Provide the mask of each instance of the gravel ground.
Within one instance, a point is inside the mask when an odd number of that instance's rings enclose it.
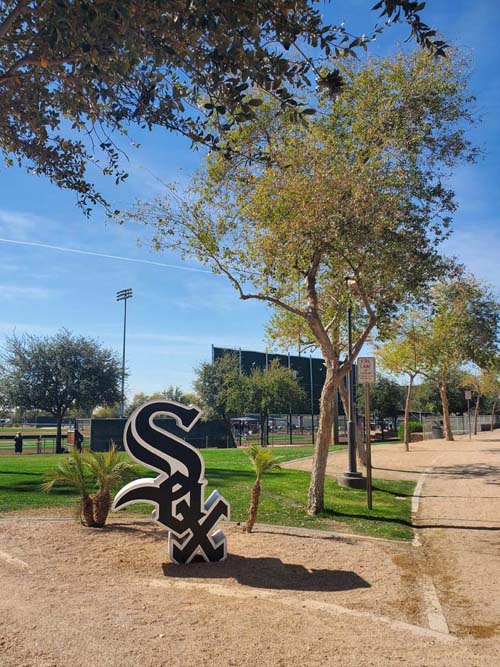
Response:
[[[374,448],[374,464],[404,478],[427,471],[418,515],[420,546],[331,533],[259,526],[253,535],[242,534],[236,526],[227,526],[229,558],[225,563],[175,566],[167,560],[165,533],[148,521],[114,519],[105,530],[86,529],[70,521],[13,517],[0,523],[0,664],[4,667],[131,667],[242,666],[294,666],[386,667],[394,665],[492,667],[500,665],[499,553],[500,443],[493,436],[488,440],[453,443],[418,443],[408,455],[395,446]],[[421,580],[432,575],[451,635],[429,630],[428,604]],[[332,455],[329,470],[343,470],[346,455]]]

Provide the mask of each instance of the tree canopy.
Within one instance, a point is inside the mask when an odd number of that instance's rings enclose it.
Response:
[[[23,410],[40,409],[53,415],[57,421],[57,450],[61,451],[61,422],[68,410],[75,407],[89,413],[99,404],[114,404],[120,397],[121,363],[114,352],[103,347],[94,339],[77,336],[66,330],[63,330],[53,336],[39,337],[27,334],[23,336],[13,335],[7,338],[2,353],[1,376],[7,399],[12,408]]]
[[[232,0],[137,0],[126,2],[120,0],[6,0],[0,3],[0,148],[8,162],[17,161],[37,174],[44,174],[60,187],[74,190],[86,212],[94,202],[106,203],[95,187],[87,168],[91,163],[120,182],[127,176],[123,169],[117,137],[134,124],[151,129],[154,125],[183,134],[195,142],[217,147],[226,129],[249,119],[260,102],[253,91],[266,90],[285,108],[297,108],[294,89],[311,86],[311,74],[325,88],[335,92],[342,83],[336,70],[320,71],[312,55],[339,57],[366,45],[391,22],[407,21],[417,42],[443,54],[445,45],[419,16],[426,3],[413,0],[381,0],[373,9],[380,13],[380,24],[363,36],[350,35],[344,25],[324,25],[318,0],[265,0],[236,3]]]
[[[412,402],[413,383],[416,377],[421,374],[425,366],[425,360],[426,338],[429,332],[428,315],[423,309],[411,309],[397,318],[387,329],[387,339],[376,348],[376,355],[381,366],[386,370],[396,375],[406,374],[408,381],[405,406],[403,440],[406,451],[409,451],[410,431],[409,427],[411,406]]]
[[[194,388],[200,400],[200,406],[203,411],[203,419],[219,419],[223,421],[229,438],[233,442],[233,437],[231,417],[245,410],[245,398],[242,383],[242,379],[239,373],[237,355],[228,353],[216,359],[214,363],[204,362],[196,370],[197,377],[194,383]]]
[[[257,412],[259,415],[261,431],[261,444],[267,444],[267,436],[265,432],[265,423],[268,416],[272,413],[302,412],[306,401],[305,392],[296,378],[292,370],[281,365],[275,358],[266,369],[254,368],[250,375],[243,378],[243,392],[245,399],[245,410],[249,412]]]
[[[500,341],[500,305],[488,286],[484,285],[472,276],[464,273],[437,282],[432,291],[432,309],[424,342],[421,371],[423,375],[437,383],[441,398],[446,436],[448,440],[454,440],[449,417],[449,383],[450,375],[464,364],[472,364],[484,368],[498,357]]]
[[[270,163],[260,164],[224,159],[217,153],[212,154],[187,194],[174,193],[168,198],[138,207],[129,217],[154,224],[156,248],[174,248],[201,261],[228,278],[243,300],[258,299],[302,322],[325,359],[326,377],[322,398],[317,451],[322,451],[321,470],[326,460],[333,416],[332,398],[336,388],[343,389],[343,379],[375,325],[381,327],[403,306],[413,302],[444,269],[437,248],[446,235],[455,206],[453,192],[445,183],[453,167],[476,156],[466,134],[472,98],[467,91],[465,65],[458,54],[435,61],[422,51],[390,58],[373,59],[363,65],[348,60],[338,67],[347,85],[335,99],[324,97],[318,115],[306,126],[300,127],[284,113],[277,114],[274,100],[264,99],[254,120],[231,133],[231,142],[245,154],[262,145],[273,156]],[[340,334],[348,305],[360,312],[359,327],[351,358],[346,360]],[[310,505],[322,509],[322,499]],[[324,476],[317,486],[323,488]]]

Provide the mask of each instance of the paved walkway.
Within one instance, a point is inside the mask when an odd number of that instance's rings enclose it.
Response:
[[[457,635],[484,638],[500,635],[500,431],[478,435],[471,440],[462,438],[452,443],[442,440],[426,441],[410,445],[411,452],[406,452],[398,445],[372,447],[373,476],[386,479],[420,479],[421,495],[414,521],[418,528],[416,546],[421,549],[424,570],[434,583],[450,632]],[[327,473],[336,476],[347,468],[347,452],[339,452],[329,455]],[[310,460],[287,464],[298,469],[311,469]]]

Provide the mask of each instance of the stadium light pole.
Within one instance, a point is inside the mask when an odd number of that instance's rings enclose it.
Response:
[[[365,488],[366,480],[361,473],[357,471],[356,450],[355,399],[354,382],[354,369],[352,364],[346,377],[347,381],[348,399],[348,417],[347,428],[348,450],[348,470],[340,475],[338,481],[341,486],[355,488]],[[352,305],[349,293],[349,302],[347,316],[348,340],[348,360],[351,361],[352,357]],[[348,276],[344,279],[348,292],[356,283],[355,278]]]
[[[124,311],[123,334],[122,366],[121,391],[121,398],[119,410],[120,419],[124,417],[124,399],[125,377],[125,359],[126,337],[127,308],[127,300],[133,296],[131,287],[126,289],[116,292],[116,301],[124,301]]]

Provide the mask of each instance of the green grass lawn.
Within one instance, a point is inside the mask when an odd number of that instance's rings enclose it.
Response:
[[[263,489],[259,511],[258,521],[264,523],[332,530],[337,529],[389,538],[411,539],[413,533],[410,518],[414,482],[374,480],[373,505],[374,509],[370,512],[366,507],[366,492],[340,487],[333,478],[327,478],[325,489],[326,510],[321,516],[311,517],[306,514],[305,509],[310,475],[306,472],[284,469],[265,476],[262,483]],[[50,494],[41,494],[39,487],[45,473],[54,468],[60,458],[52,455],[39,455],[19,456],[1,455],[0,460],[0,512],[61,506],[75,503],[78,494],[70,487],[59,486]],[[223,450],[203,450],[208,481],[207,494],[216,487],[230,502],[233,521],[243,521],[246,517],[251,487],[254,480],[254,473],[244,450],[238,449]],[[311,446],[273,447],[274,453],[284,461],[311,455],[313,450]],[[128,514],[151,513],[151,506],[137,504],[124,512]],[[153,472],[138,468],[138,475],[154,476]],[[333,452],[344,447],[334,447]]]

